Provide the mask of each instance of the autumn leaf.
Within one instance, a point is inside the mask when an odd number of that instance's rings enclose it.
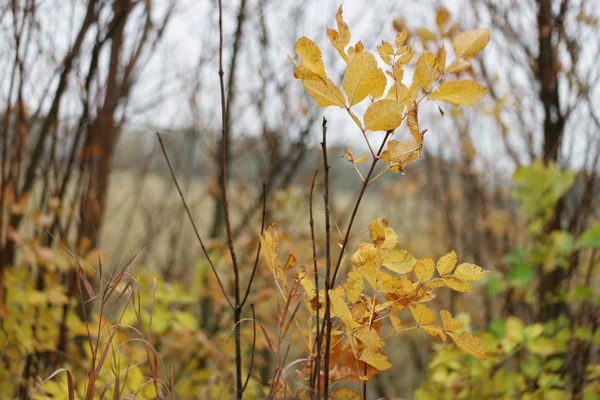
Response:
[[[409,141],[395,141],[393,140],[388,142],[387,149],[381,154],[380,159],[385,162],[388,163],[394,172],[398,172],[405,166],[421,157],[421,147],[414,139]]]
[[[390,321],[395,332],[400,332],[402,328],[402,323],[401,319],[394,315],[390,313],[389,316]]]
[[[450,15],[448,11],[445,7],[440,7],[436,15],[436,24],[440,32],[442,28],[446,23],[449,19]]]
[[[458,80],[456,81],[450,81],[442,83],[437,90],[429,95],[429,99],[434,100],[439,100],[449,102],[455,105],[463,105],[470,106],[483,98],[487,94],[487,89],[477,82],[468,80]]]
[[[343,19],[343,10],[341,4],[336,14],[336,20],[338,28],[338,31],[331,29],[327,29],[327,35],[330,41],[333,46],[338,52],[344,60],[348,61],[348,58],[345,52],[345,47],[349,44],[351,36],[348,26]]]
[[[332,400],[361,400],[362,398],[360,394],[352,391],[348,389],[341,389],[331,393],[330,398]]]
[[[269,226],[261,238],[262,252],[267,262],[268,267],[273,271],[277,268],[277,259],[279,252],[279,235],[274,224]]]
[[[385,89],[387,81],[384,74],[377,64],[375,57],[369,53],[358,53],[348,63],[342,83],[342,86],[347,96],[350,107],[365,99],[369,95],[375,98],[381,97]]]
[[[422,326],[419,328],[426,332],[430,335],[444,342],[446,341],[446,334],[442,328],[438,326],[432,325],[434,326],[429,325],[431,326]]]
[[[462,326],[459,322],[452,318],[452,316],[450,312],[446,310],[442,310],[441,309],[440,314],[442,321],[442,325],[445,331],[454,331],[462,328]]]
[[[481,279],[486,276],[487,272],[480,267],[474,264],[467,263],[459,264],[454,272],[453,276],[459,279],[469,281],[477,281]]]
[[[443,44],[438,50],[438,51],[435,58],[435,66],[438,71],[443,72],[445,68],[446,58],[446,52],[445,47]]]
[[[418,59],[416,68],[415,73],[415,79],[418,83],[421,88],[426,92],[430,90],[433,84],[434,77],[435,71],[435,56],[431,53],[424,53]]]
[[[457,345],[457,346],[481,360],[485,360],[490,357],[483,345],[482,341],[478,338],[473,336],[467,332],[463,332],[459,335],[449,332],[448,334]]]
[[[415,258],[411,254],[406,251],[402,250],[392,250],[383,261],[382,265],[391,270],[395,272],[400,274],[404,274],[410,272],[413,268],[416,262]]]
[[[472,291],[472,285],[467,281],[456,278],[452,276],[447,276],[440,279],[445,283],[445,285],[454,290],[463,293],[468,293]]]
[[[391,58],[394,53],[394,50],[391,44],[383,40],[381,46],[377,46],[377,49],[380,57],[386,64],[391,66]]]
[[[420,282],[424,282],[429,281],[432,277],[435,270],[435,266],[433,260],[429,257],[425,256],[418,260],[414,267],[415,274]]]
[[[447,73],[458,73],[466,71],[470,66],[469,62],[462,58],[458,58],[454,60],[445,68],[444,72]]]
[[[295,51],[301,59],[300,63],[290,57],[289,58],[296,66],[294,73],[294,78],[305,80],[305,79],[314,80],[319,78],[326,79],[326,74],[320,48],[311,40],[305,37],[300,37],[296,43],[295,47]]]
[[[365,128],[372,131],[383,131],[394,130],[401,124],[404,112],[407,106],[406,102],[389,99],[382,99],[370,105],[364,115]]]
[[[345,323],[352,329],[362,326],[352,318],[352,314],[346,303],[340,293],[334,290],[330,289],[328,293],[331,303],[331,307],[333,314],[339,318]]]
[[[412,315],[418,325],[429,325],[433,324],[434,320],[434,316],[433,311],[423,304],[418,303],[411,306],[410,309]]]
[[[334,105],[343,108],[347,107],[342,93],[329,78],[324,79],[326,80],[301,80],[305,89],[313,99],[314,99],[318,106],[323,108]]]
[[[490,39],[490,28],[482,28],[480,29],[476,29],[463,32],[455,36],[452,41],[455,54],[457,58],[462,57],[468,57],[473,56],[485,48]]]
[[[360,360],[365,362],[380,371],[386,370],[392,367],[388,360],[387,356],[378,351],[372,349],[367,346],[363,351],[360,357]]]
[[[367,347],[377,351],[384,347],[385,343],[379,336],[378,332],[374,328],[365,326],[358,329],[354,332],[354,336],[359,340]]]
[[[446,275],[451,272],[456,264],[458,259],[456,254],[454,250],[439,258],[437,265],[437,269],[440,276]]]
[[[357,267],[353,266],[350,270],[346,279],[344,286],[348,299],[351,303],[355,303],[360,297],[364,289],[364,283],[362,274]]]
[[[423,135],[419,129],[418,116],[418,105],[415,103],[411,108],[408,113],[407,118],[407,124],[410,132],[418,145],[421,145],[423,140]]]

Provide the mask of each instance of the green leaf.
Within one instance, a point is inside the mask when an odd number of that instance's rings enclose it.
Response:
[[[600,249],[600,221],[598,221],[590,228],[583,233],[580,237],[577,243],[577,248],[587,247],[591,248]]]

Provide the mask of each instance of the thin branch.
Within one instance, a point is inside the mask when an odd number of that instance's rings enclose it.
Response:
[[[257,268],[260,256],[261,248],[261,242],[259,241],[255,260],[252,271],[246,291],[244,296],[239,306],[241,308],[243,307],[248,298]],[[262,184],[263,192],[263,206],[261,228],[260,235],[263,236],[264,232],[266,217],[266,187],[264,183]]]
[[[189,219],[191,223],[195,233],[198,241],[206,258],[209,263],[212,270],[216,278],[221,290],[225,298],[232,309],[236,308],[235,307],[229,298],[223,284],[221,280],[214,264],[210,257],[208,252],[202,240],[195,223],[188,206],[175,175],[162,140],[160,133],[157,132],[157,136],[164,156],[171,174],[172,179],[175,184]]]
[[[316,324],[317,330],[315,339],[316,351],[316,355],[312,378],[310,387],[314,390],[316,384],[316,399],[318,400],[320,396],[320,381],[319,377],[320,375],[321,341],[322,336],[318,329],[320,325],[319,305],[319,286],[318,271],[317,258],[313,211],[313,195],[315,183],[319,170],[316,170],[314,174],[310,190],[309,207],[311,240],[312,244],[314,277],[315,281],[316,305]]]
[[[242,392],[245,391],[249,381],[253,367],[255,354],[256,344],[256,319],[254,307],[254,304],[251,304],[252,317],[253,323],[253,339],[251,357],[250,365],[246,379],[246,380],[242,388]]]

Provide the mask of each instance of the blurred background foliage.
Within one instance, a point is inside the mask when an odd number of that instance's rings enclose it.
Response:
[[[230,152],[229,176],[234,236],[243,260],[252,260],[258,242],[262,205],[261,183],[265,183],[267,222],[278,221],[283,247],[308,266],[312,260],[307,198],[312,174],[320,165],[319,135],[322,115],[329,119],[332,195],[330,210],[335,232],[345,226],[361,179],[342,156],[347,146],[359,157],[368,150],[346,133],[353,128],[328,109],[319,111],[291,76],[292,67],[286,59],[299,35],[323,40],[338,4],[322,1],[293,4],[276,0],[243,0],[224,3],[228,144],[220,137],[217,64],[218,37],[215,2],[116,0],[57,1],[17,0],[0,3],[0,398],[67,398],[72,385],[78,398],[160,398],[228,398],[232,396],[233,340],[227,305],[201,252],[155,140],[155,131],[161,131],[189,205],[228,288],[230,284],[221,205],[219,150],[225,144]],[[351,247],[368,236],[368,221],[385,217],[398,234],[400,244],[415,255],[440,256],[452,250],[492,272],[472,295],[458,298],[448,291],[435,298],[436,307],[471,314],[460,322],[482,338],[491,357],[483,363],[431,337],[407,333],[385,346],[393,365],[403,365],[377,375],[368,386],[374,396],[389,398],[469,398],[600,399],[600,222],[600,114],[595,106],[600,99],[600,13],[591,1],[426,0],[416,4],[406,1],[345,4],[347,20],[368,49],[406,25],[411,45],[430,50],[460,30],[490,25],[492,42],[464,74],[478,73],[490,94],[474,109],[440,108],[432,102],[420,123],[428,128],[423,159],[406,168],[405,174],[383,176],[370,190],[358,216]],[[248,323],[241,324],[244,352],[255,356],[246,398],[266,397],[276,359],[260,331],[277,338],[275,319],[280,310],[270,272],[261,265],[251,296],[259,333]],[[284,344],[291,344],[284,379],[294,380],[294,360],[302,353],[302,333],[291,328]],[[337,65],[326,50],[326,65]],[[323,226],[322,211],[315,224]]]

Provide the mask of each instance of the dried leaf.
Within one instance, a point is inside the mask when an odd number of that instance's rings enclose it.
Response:
[[[414,267],[414,270],[420,282],[424,282],[428,281],[432,278],[435,268],[434,261],[429,257],[425,256],[418,260]]]
[[[433,84],[434,77],[435,71],[435,56],[431,53],[424,53],[418,59],[416,68],[415,73],[415,79],[419,85],[424,91],[428,92],[431,88]]]
[[[479,338],[475,337],[470,334],[466,332],[463,332],[459,335],[450,332],[449,335],[452,339],[460,348],[476,357],[481,360],[486,360],[489,356],[484,347],[482,342]]]
[[[437,90],[429,95],[429,99],[434,100],[439,100],[449,102],[455,105],[463,105],[470,106],[483,98],[487,93],[487,89],[477,82],[468,80],[458,80],[456,81],[450,81],[442,83]]]
[[[453,38],[453,46],[456,57],[468,57],[473,56],[485,48],[490,39],[490,28],[482,28],[480,29],[476,29],[460,33]]]
[[[441,278],[448,287],[456,291],[463,293],[468,293],[472,291],[472,287],[470,283],[466,281],[456,278],[452,276],[448,276]]]
[[[444,7],[440,7],[437,12],[436,17],[436,24],[440,32],[442,28],[446,23],[449,19],[450,15],[449,11]]]
[[[300,37],[296,43],[295,47],[295,51],[301,59],[300,63],[297,63],[293,58],[288,58],[297,66],[294,72],[294,76],[298,79],[307,79],[314,80],[319,78],[326,79],[325,67],[323,62],[320,48],[311,40],[305,37]]]
[[[400,274],[404,274],[409,272],[413,270],[414,265],[416,264],[416,260],[411,254],[406,251],[402,250],[392,250],[383,261],[382,265],[391,270],[395,272]]]
[[[382,99],[370,105],[364,115],[365,126],[367,130],[376,131],[383,131],[394,130],[401,124],[404,112],[407,106],[407,102],[388,99]]]
[[[410,309],[412,315],[418,325],[429,325],[433,324],[434,318],[433,311],[423,304],[418,303],[411,306]]]
[[[409,141],[389,141],[386,150],[381,154],[380,159],[385,162],[388,163],[394,172],[398,172],[405,166],[421,157],[421,147],[414,139]]]
[[[466,71],[470,66],[471,66],[469,62],[462,58],[458,58],[454,60],[445,68],[444,72],[449,74],[452,73],[458,73]]]
[[[350,270],[346,279],[344,286],[348,300],[352,303],[356,303],[360,297],[364,289],[364,283],[362,274],[357,267],[353,266]]]
[[[375,98],[381,97],[385,89],[387,81],[385,76],[381,69],[380,69],[374,56],[369,53],[358,53],[348,63],[342,83],[342,86],[347,96],[350,107],[365,99],[369,95]]]
[[[480,267],[474,264],[467,263],[459,264],[454,272],[453,276],[459,279],[469,281],[477,281],[481,279],[486,276],[487,272]]]
[[[438,51],[435,58],[435,66],[438,71],[442,72],[445,70],[446,56],[446,52],[445,47],[443,44],[438,50]]]
[[[345,52],[345,47],[349,44],[351,36],[348,26],[343,19],[343,10],[341,4],[336,14],[336,20],[338,28],[338,32],[332,29],[327,29],[327,35],[330,40],[331,44],[333,45],[344,60],[349,61]]]
[[[367,346],[363,351],[361,355],[360,360],[365,362],[380,371],[389,369],[392,365],[390,364],[386,355],[372,349]]]
[[[421,131],[419,130],[418,115],[418,105],[415,103],[408,113],[407,118],[407,124],[410,132],[418,145],[422,145],[423,137]]]
[[[438,272],[440,276],[448,274],[453,270],[457,262],[457,256],[454,250],[443,256],[438,260],[437,267]]]
[[[462,328],[462,326],[459,322],[452,318],[452,316],[450,312],[446,310],[442,310],[441,309],[440,314],[442,321],[442,325],[445,331],[454,331]]]
[[[324,79],[326,80],[313,80],[303,79],[302,82],[305,89],[315,101],[319,107],[326,107],[334,105],[342,108],[346,108],[345,99],[342,93],[329,78]]]
[[[337,291],[330,289],[328,292],[331,303],[331,307],[333,314],[339,318],[345,323],[352,329],[357,328],[361,326],[360,324],[353,320],[351,312],[343,298]]]
[[[391,66],[391,58],[394,53],[394,50],[391,44],[387,42],[383,41],[382,42],[381,46],[377,46],[378,53],[381,58],[386,64]]]

